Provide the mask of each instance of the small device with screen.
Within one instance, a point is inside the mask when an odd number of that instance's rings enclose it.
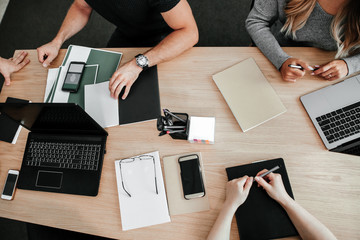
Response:
[[[67,71],[64,82],[62,88],[63,91],[76,92],[78,91],[80,84],[81,79],[85,66],[86,63],[82,62],[71,62],[69,65],[68,71]]]
[[[3,199],[8,200],[12,200],[13,198],[17,182],[18,177],[19,175],[19,171],[17,170],[10,170],[9,169],[8,174],[3,191],[1,197]]]
[[[198,155],[194,154],[192,155],[184,156],[179,158],[178,161],[180,165],[180,171],[184,195],[184,198],[188,200],[195,198],[204,197],[205,195],[205,191],[202,177],[202,173]]]

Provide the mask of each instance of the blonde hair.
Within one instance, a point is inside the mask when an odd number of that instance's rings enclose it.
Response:
[[[335,58],[340,58],[354,55],[360,52],[360,0],[349,0],[350,1],[338,11],[331,24],[331,32],[337,44],[338,48]],[[296,31],[300,29],[305,25],[307,20],[314,9],[316,5],[317,0],[291,0],[285,8],[285,13],[287,18],[285,23],[281,30],[286,36],[296,39]]]

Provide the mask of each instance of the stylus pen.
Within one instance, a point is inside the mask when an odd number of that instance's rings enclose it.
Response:
[[[295,68],[302,70],[304,70],[304,68],[302,66],[289,64],[288,67]],[[309,70],[310,70],[314,71],[315,69],[310,66],[309,65]]]
[[[170,115],[179,120],[183,122],[187,122],[183,119],[182,119],[169,111],[167,109],[163,109],[164,112]]]
[[[281,167],[279,166],[275,166],[275,167],[260,175],[257,177],[261,177],[262,178],[275,171],[279,169]],[[254,177],[253,181],[254,183],[255,179]]]
[[[164,126],[164,129],[182,129],[186,128],[186,126]]]

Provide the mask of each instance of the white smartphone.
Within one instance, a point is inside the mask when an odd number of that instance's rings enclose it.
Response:
[[[3,199],[8,200],[12,200],[14,195],[19,174],[19,171],[17,170],[9,170],[8,173],[6,181],[4,187],[1,197]]]
[[[184,195],[184,198],[188,200],[195,198],[204,197],[205,195],[205,191],[202,177],[201,168],[198,155],[194,154],[192,155],[184,156],[179,158],[178,161],[180,165],[181,177]]]

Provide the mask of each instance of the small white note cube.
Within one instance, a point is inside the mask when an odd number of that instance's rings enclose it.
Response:
[[[215,132],[215,117],[197,117],[191,116],[190,119],[190,125],[189,130],[188,141],[192,143],[197,142],[197,143],[214,144]]]

